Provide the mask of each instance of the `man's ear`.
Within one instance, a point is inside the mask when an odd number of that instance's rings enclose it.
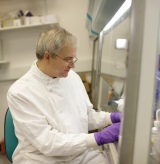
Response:
[[[48,52],[45,52],[44,55],[44,59],[47,63],[50,62],[51,56]]]

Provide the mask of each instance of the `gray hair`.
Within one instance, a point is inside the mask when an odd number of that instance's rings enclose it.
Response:
[[[62,48],[69,46],[75,48],[77,48],[77,39],[70,33],[58,25],[56,24],[52,26],[51,27],[51,28],[40,33],[37,43],[36,48],[36,53],[37,59],[43,59],[44,55],[45,51],[46,52],[50,53],[52,57],[53,57],[59,53]]]

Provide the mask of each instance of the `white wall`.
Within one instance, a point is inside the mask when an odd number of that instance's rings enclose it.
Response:
[[[33,14],[37,15],[54,14],[58,17],[57,18],[60,25],[65,28],[77,37],[79,41],[79,47],[77,51],[77,56],[79,60],[76,67],[75,71],[80,72],[89,71],[91,70],[92,52],[92,42],[89,41],[87,29],[85,27],[87,7],[88,4],[86,0],[53,0],[12,0],[12,2],[9,0],[0,0],[0,17],[13,10],[21,9],[25,12],[28,8]],[[35,59],[34,48],[35,50],[35,42],[38,34],[41,28],[34,28],[30,29],[26,29],[7,31],[4,32],[0,31],[0,40],[2,40],[3,48],[3,53],[10,63],[5,64],[0,64],[0,112],[1,110],[0,119],[0,139],[3,138],[3,125],[5,112],[8,106],[6,99],[6,94],[8,89],[13,82],[18,78],[25,73]],[[46,4],[47,8],[43,8]]]

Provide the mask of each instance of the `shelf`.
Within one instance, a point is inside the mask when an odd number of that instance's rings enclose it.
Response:
[[[0,60],[0,64],[4,64],[9,62],[5,60]]]
[[[41,24],[27,25],[23,25],[15,27],[10,27],[0,28],[0,32],[3,31],[13,30],[27,28],[31,28],[35,27],[44,26],[55,24],[58,24],[56,22],[55,23],[51,23]]]

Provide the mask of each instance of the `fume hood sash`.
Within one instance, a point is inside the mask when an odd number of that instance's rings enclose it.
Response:
[[[126,0],[88,0],[88,9],[87,13],[86,28],[87,28],[89,33],[89,37],[93,40],[96,38],[103,29],[105,26],[111,19],[115,14],[120,7],[124,2]]]

